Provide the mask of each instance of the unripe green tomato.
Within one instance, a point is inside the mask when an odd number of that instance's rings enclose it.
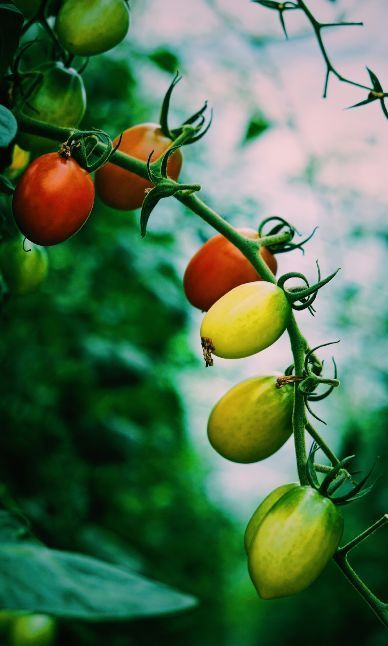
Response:
[[[266,514],[257,529],[249,548],[248,557],[248,569],[253,582],[260,596],[265,599],[277,598],[292,595],[305,589],[318,577],[334,554],[337,548],[343,532],[343,520],[341,512],[329,499],[324,497],[316,490],[307,486],[298,486],[292,488],[280,497]]]
[[[244,536],[244,543],[245,549],[248,555],[249,549],[258,528],[267,513],[273,506],[286,492],[295,487],[300,486],[296,483],[291,483],[289,484],[281,485],[270,493],[262,502],[252,515],[248,523]]]
[[[47,615],[39,614],[32,614],[19,617],[12,626],[10,637],[10,646],[50,646],[54,644],[56,629],[56,623],[55,619]]]
[[[75,55],[86,56],[93,56],[109,50],[121,42],[128,32],[130,17],[128,4],[123,0],[75,0],[64,0],[56,19],[55,27],[59,40],[66,50]]]
[[[5,610],[1,610],[0,613],[0,635],[7,633],[14,622],[19,615],[20,617],[20,611]]]
[[[258,281],[241,285],[233,289],[217,301],[209,310],[204,317],[201,328],[201,336],[206,344],[206,339],[210,341],[214,349],[212,351],[216,356],[233,359],[246,357],[254,354],[268,347],[278,339],[284,332],[289,320],[291,309],[283,290],[270,282]]]
[[[286,442],[292,432],[293,386],[287,385],[281,388],[276,388],[276,379],[278,374],[249,378],[238,384],[228,391],[217,403],[210,414],[207,430],[210,443],[217,452],[224,457],[234,462],[243,463],[252,463],[265,459],[277,451]]]
[[[36,290],[46,277],[48,272],[48,259],[46,250],[30,242],[26,242],[24,246],[29,251],[23,249],[23,239],[19,238],[0,244],[0,270],[4,278],[11,293],[21,295],[27,294]]]
[[[82,78],[74,68],[66,68],[61,62],[47,62],[34,69],[34,76],[22,77],[21,85],[15,89],[15,104],[16,110],[22,110],[25,115],[41,121],[65,127],[75,127],[80,123],[86,108],[86,94]],[[20,132],[17,137],[18,144],[24,149],[39,152],[45,152],[57,149],[59,144],[47,138]]]

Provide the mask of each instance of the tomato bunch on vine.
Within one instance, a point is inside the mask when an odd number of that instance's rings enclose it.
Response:
[[[177,72],[163,99],[159,122],[134,124],[112,138],[99,129],[83,130],[80,126],[88,102],[81,73],[88,59],[118,45],[126,36],[130,22],[130,10],[126,0],[91,0],[86,11],[83,3],[67,0],[60,2],[21,1],[0,10],[8,12],[16,37],[10,45],[2,82],[1,137],[3,169],[0,185],[12,202],[13,221],[4,230],[0,253],[0,267],[8,295],[21,295],[37,289],[48,273],[46,247],[63,243],[86,225],[91,227],[95,194],[110,208],[127,211],[140,209],[140,231],[145,237],[151,215],[161,199],[175,198],[217,231],[189,260],[182,281],[188,301],[204,313],[199,336],[206,367],[211,368],[216,356],[232,360],[252,356],[275,344],[286,331],[289,336],[294,362],[281,373],[261,374],[233,386],[211,409],[207,431],[210,444],[223,458],[239,463],[261,462],[279,450],[292,434],[299,482],[285,484],[273,491],[257,507],[247,525],[245,541],[249,574],[260,596],[265,599],[291,595],[309,587],[332,558],[382,622],[388,626],[387,606],[373,594],[347,561],[349,551],[386,522],[386,516],[345,546],[340,547],[344,523],[341,507],[370,492],[370,472],[356,480],[350,467],[353,456],[337,457],[313,425],[314,403],[332,395],[339,383],[335,361],[332,375],[327,375],[321,351],[329,342],[312,349],[297,324],[297,312],[307,310],[313,315],[320,290],[336,276],[336,271],[323,278],[318,264],[316,281],[297,271],[281,275],[276,256],[305,247],[312,234],[300,241],[295,227],[283,217],[270,216],[257,223],[257,228],[235,228],[198,197],[199,184],[179,182],[184,150],[204,137],[212,123],[212,114],[206,103],[176,127],[170,128],[170,106],[174,88],[181,79]],[[376,75],[369,70],[372,87],[357,84],[341,76],[328,58],[321,32],[332,25],[319,23],[304,2],[262,2],[256,3],[278,12],[285,32],[284,13],[299,9],[305,13],[315,32],[327,67],[325,94],[330,75],[368,91],[368,97],[358,105],[379,101],[385,115],[385,94]],[[25,41],[31,27],[38,22],[51,38],[51,58],[29,68],[25,66],[26,54],[36,44]],[[315,460],[320,450],[331,464],[323,466]],[[312,438],[309,451],[305,437]]]

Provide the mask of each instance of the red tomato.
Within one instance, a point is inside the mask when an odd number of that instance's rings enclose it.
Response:
[[[201,310],[206,311],[218,300],[228,292],[239,285],[260,280],[261,278],[254,268],[238,248],[229,241],[222,234],[217,234],[205,243],[196,253],[189,262],[184,275],[184,288],[186,296],[190,303]],[[273,254],[264,247],[260,251],[262,257],[273,273],[277,271],[277,261]],[[247,228],[239,228],[239,232],[249,238],[258,239],[257,231]]]
[[[46,246],[56,244],[64,241],[80,229],[87,219],[92,209],[94,201],[94,185],[90,176],[73,158],[65,158],[56,153],[48,153],[34,160],[21,177],[15,191],[13,199],[13,211],[16,222],[21,232],[31,241],[37,244]]]
[[[145,194],[145,190],[154,186],[151,182],[113,164],[109,163],[96,172],[96,187],[98,195],[108,205],[119,210],[132,210],[141,207]],[[153,150],[152,161],[158,159],[167,149],[171,144],[171,140],[164,135],[159,125],[151,123],[144,123],[125,130],[118,150],[141,160],[146,161]],[[174,180],[178,178],[182,164],[182,156],[181,151],[177,150],[170,157],[168,163],[168,176]],[[119,136],[114,141],[114,146],[119,142]]]

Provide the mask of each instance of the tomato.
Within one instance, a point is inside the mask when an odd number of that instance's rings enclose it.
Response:
[[[128,6],[124,0],[77,0],[64,0],[57,17],[55,24],[55,29],[59,39],[64,48],[73,54],[83,56],[92,56],[109,50],[121,42],[128,32],[130,17]]]
[[[56,624],[55,619],[47,615],[39,614],[32,614],[20,617],[16,619],[11,629],[11,638],[10,642],[11,646],[51,646],[54,642],[56,630]]]
[[[4,610],[0,610],[0,635],[7,633],[15,620],[20,614],[18,611]]]
[[[80,229],[87,219],[92,209],[94,200],[94,186],[90,176],[73,158],[65,158],[57,153],[47,153],[34,160],[21,177],[17,185],[13,199],[13,211],[16,222],[20,230],[28,239],[37,244],[46,246],[56,244],[64,241]]]
[[[281,597],[294,594],[307,588],[320,574],[336,551],[343,532],[343,520],[341,512],[329,499],[324,497],[316,490],[307,486],[297,486],[292,488],[282,495],[268,511],[259,525],[249,547],[248,562],[249,573],[260,596],[265,599]]]
[[[0,270],[4,278],[11,293],[16,294],[26,294],[35,291],[38,286],[43,282],[47,275],[48,269],[48,260],[46,250],[31,243],[25,244],[23,249],[23,239],[19,237],[16,239],[8,241],[0,245]]]
[[[15,145],[12,152],[12,161],[10,166],[5,170],[6,174],[10,179],[14,179],[18,177],[25,169],[29,162],[30,158],[30,153],[24,150],[17,145]]]
[[[191,259],[186,269],[183,282],[186,296],[190,303],[201,310],[206,311],[218,300],[232,289],[242,284],[256,281],[261,279],[258,273],[238,248],[221,234],[217,234],[204,244]],[[259,252],[273,273],[276,273],[277,261],[273,254],[263,246]],[[247,228],[241,228],[237,231],[251,239],[259,239],[257,231]]]
[[[292,483],[279,486],[266,497],[255,511],[249,521],[244,536],[244,543],[246,552],[248,553],[251,544],[254,538],[258,528],[267,513],[273,506],[286,492],[295,487],[300,486],[296,483]]]
[[[113,164],[109,163],[96,172],[96,189],[99,196],[107,205],[120,210],[132,210],[141,207],[145,194],[145,190],[153,186],[151,182]],[[159,125],[152,123],[145,123],[130,128],[124,131],[119,148],[120,151],[143,161],[147,160],[153,150],[152,160],[159,158],[168,148],[171,144],[171,140],[164,135]],[[171,155],[168,161],[168,174],[174,181],[178,178],[182,164],[182,155],[179,149]],[[114,141],[114,146],[119,142],[119,136]]]
[[[276,378],[280,375],[272,374],[248,379],[238,384],[228,391],[217,403],[210,414],[207,430],[209,440],[214,449],[222,456],[234,462],[243,463],[253,463],[264,459],[276,452],[286,441],[290,436],[292,432],[293,386],[286,386],[280,389],[276,387]]]
[[[35,74],[22,79],[20,86],[15,86],[14,101],[16,110],[20,110],[26,115],[41,121],[65,127],[75,127],[80,123],[86,108],[86,94],[82,78],[74,69],[65,67],[62,62],[47,62],[34,69]],[[51,140],[40,136],[19,132],[17,140],[21,147],[27,150],[46,151],[55,149],[57,144]]]
[[[213,305],[204,317],[201,328],[201,335],[203,343],[212,345],[212,352],[217,356],[225,358],[240,358],[252,355],[266,348],[276,341],[285,330],[290,316],[291,308],[283,291],[277,286],[269,282],[257,281],[238,286],[226,294]]]

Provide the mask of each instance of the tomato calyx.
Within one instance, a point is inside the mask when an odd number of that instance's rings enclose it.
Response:
[[[153,188],[146,189],[145,194],[145,198],[142,204],[140,220],[141,236],[145,236],[150,215],[161,199],[179,194],[190,194],[200,190],[201,186],[197,184],[181,184],[169,178],[167,174],[168,160],[180,146],[175,144],[169,148],[158,160],[151,164],[151,159],[155,151],[153,151],[149,154],[147,162],[147,172],[149,180],[154,184]]]
[[[318,276],[317,282],[311,286],[308,280],[304,274],[297,272],[290,272],[282,276],[278,279],[277,284],[284,292],[292,308],[298,311],[308,309],[311,314],[314,315],[315,310],[312,305],[316,298],[320,289],[335,277],[339,270],[337,270],[325,278],[321,280],[321,274],[319,265],[316,261]],[[301,285],[289,288],[284,287],[287,281],[295,278],[302,280],[305,285],[301,287]]]
[[[295,227],[283,218],[276,216],[270,216],[262,221],[258,228],[258,232],[261,246],[265,245],[270,252],[274,254],[285,253],[296,249],[300,249],[304,255],[304,245],[311,240],[318,228],[314,228],[311,234],[299,242],[293,242],[295,234],[301,236]],[[274,225],[266,232],[266,226],[271,223]]]
[[[306,465],[306,473],[310,486],[318,491],[323,497],[327,497],[337,506],[345,505],[367,495],[373,489],[375,482],[367,484],[375,468],[375,464],[359,482],[352,477],[357,474],[348,470],[348,465],[355,457],[355,455],[347,456],[331,467],[326,467],[327,473],[321,483],[318,478],[318,472],[323,471],[322,466],[315,463],[315,456],[320,447],[314,442],[310,450],[309,456]],[[342,495],[334,495],[335,492],[344,487],[346,487]]]
[[[66,141],[62,145],[59,152],[60,156],[67,158],[73,157],[79,164],[79,165],[90,173],[95,171],[106,163],[117,149],[120,142],[114,147],[111,139],[107,133],[99,129],[92,129],[85,131],[74,131]]]
[[[178,71],[176,73],[166,93],[162,103],[160,118],[160,124],[164,135],[174,141],[179,137],[180,138],[185,129],[187,134],[184,141],[184,145],[188,145],[200,140],[208,131],[212,122],[213,113],[211,109],[209,118],[206,124],[205,113],[208,107],[207,100],[201,108],[189,117],[177,128],[171,129],[168,122],[169,118],[170,103],[173,90],[182,79]]]

